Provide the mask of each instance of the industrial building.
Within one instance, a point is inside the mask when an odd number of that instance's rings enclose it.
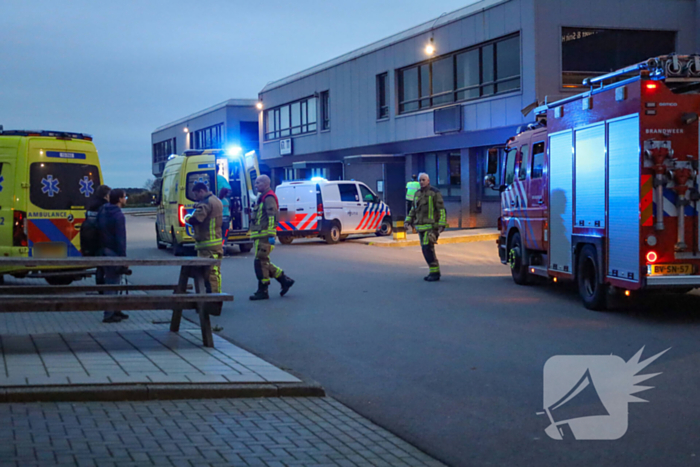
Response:
[[[698,50],[700,0],[589,0],[583,3],[564,0],[483,0],[303,71],[267,84],[258,96],[264,107],[260,115],[260,159],[272,169],[273,182],[314,176],[361,180],[375,189],[399,216],[404,213],[404,185],[413,173],[426,172],[445,197],[451,227],[495,226],[499,213],[499,194],[482,184],[489,161],[488,148],[504,144],[520,125],[534,121],[531,111],[539,103],[555,100],[587,89],[580,84],[585,77],[599,75],[654,56],[673,52],[692,53]]]
[[[258,129],[258,117],[259,111],[256,107],[257,99],[231,99],[158,128],[151,134],[152,146],[152,172],[155,177],[161,176],[169,156],[173,154],[181,154],[188,149],[222,149],[232,146],[240,147],[244,153],[253,150],[257,152],[259,148]]]

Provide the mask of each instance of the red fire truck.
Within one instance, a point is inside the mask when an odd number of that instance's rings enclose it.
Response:
[[[527,284],[535,276],[576,281],[580,295],[586,307],[595,310],[605,310],[608,296],[618,292],[627,295],[649,289],[664,289],[682,292],[700,286],[700,242],[698,174],[700,91],[700,56],[669,55],[655,58],[584,82],[591,90],[569,98],[540,106],[535,110],[536,123],[530,124],[507,142],[500,173],[487,175],[485,183],[501,191],[498,250],[501,261],[510,265],[513,279],[517,284]],[[495,147],[489,156],[498,155]]]

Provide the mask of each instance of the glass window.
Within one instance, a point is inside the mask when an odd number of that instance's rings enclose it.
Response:
[[[491,84],[494,80],[494,45],[493,44],[482,47],[482,83],[486,84],[482,88],[482,95],[486,96],[494,94],[495,90],[495,86]]]
[[[419,108],[417,100],[419,97],[418,70],[417,66],[400,72],[400,108],[401,112],[407,112],[417,110]]]
[[[346,183],[338,185],[342,202],[359,202],[359,197],[357,189],[355,183]]]
[[[449,154],[449,178],[450,176],[449,185],[461,185],[461,155],[458,153],[454,154]]]
[[[425,155],[425,172],[429,177],[433,184],[438,180],[437,175],[437,157],[435,153],[429,153]]]
[[[361,184],[359,186],[361,194],[361,199],[365,202],[370,202],[375,203],[378,201],[377,197],[373,194],[369,188]]]
[[[291,134],[299,134],[301,131],[301,105],[300,101],[295,103],[291,104]]]
[[[449,180],[450,176],[449,155],[446,153],[440,153],[437,158],[438,162],[438,171],[437,185],[446,185],[451,184]]]
[[[627,30],[563,27],[562,32],[562,81],[565,88],[583,87],[582,83],[583,79],[617,70],[629,65],[643,61],[651,57],[673,53],[676,48],[676,33],[672,31]]]
[[[87,201],[100,184],[99,172],[96,166],[84,164],[44,162],[46,163],[33,163],[30,167],[30,200],[37,207],[49,210],[68,210],[74,207],[84,208]]]
[[[515,165],[517,153],[517,148],[512,148],[507,151],[506,158],[505,175],[504,179],[505,185],[509,185],[513,183],[515,174]]]
[[[322,129],[326,130],[330,129],[330,102],[329,91],[325,91],[321,93],[322,115]],[[311,99],[310,106],[310,111],[313,106],[313,130],[311,131],[316,131],[316,98]]]
[[[452,102],[454,98],[454,82],[453,55],[445,58],[434,61],[432,65],[432,89],[433,101],[433,105],[438,105]]]
[[[280,137],[290,136],[290,123],[289,106],[288,105],[280,107]]]
[[[545,159],[544,148],[545,150],[545,142],[539,142],[533,145],[533,157],[531,173],[531,179],[541,178],[543,175]]]
[[[389,112],[387,88],[388,82],[388,73],[383,73],[377,76],[377,118],[380,119],[389,117]]]
[[[191,172],[187,176],[187,180],[186,195],[187,199],[192,201],[196,201],[192,190],[195,184],[200,182],[205,184],[210,190],[214,189],[212,182],[215,176],[215,172],[212,170],[210,171]]]
[[[428,99],[422,99],[420,103],[421,108],[426,108],[431,106],[429,98],[431,94],[430,89],[430,64],[420,66],[420,96],[423,98],[428,97]]]
[[[496,43],[496,66],[497,92],[503,92],[520,88],[520,51],[519,36],[518,36]]]
[[[479,49],[476,49],[457,55],[456,59],[457,69],[457,90],[464,89],[457,92],[457,99],[461,100],[479,97],[480,93],[479,87],[480,81],[479,76],[480,72],[479,63]]]
[[[527,170],[529,166],[529,145],[525,145],[521,147],[521,155],[519,169],[519,174],[518,176],[519,180],[526,180]]]

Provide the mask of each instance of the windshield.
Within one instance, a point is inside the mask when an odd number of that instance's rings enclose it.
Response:
[[[33,204],[42,209],[55,210],[84,209],[88,200],[100,183],[99,172],[97,167],[93,165],[69,163],[47,163],[33,163],[30,167],[30,199]]]

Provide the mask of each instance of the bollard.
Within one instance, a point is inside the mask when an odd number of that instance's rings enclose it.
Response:
[[[406,229],[404,225],[404,220],[398,221],[393,221],[393,233],[392,233],[394,241],[404,241],[407,239],[406,234]]]

